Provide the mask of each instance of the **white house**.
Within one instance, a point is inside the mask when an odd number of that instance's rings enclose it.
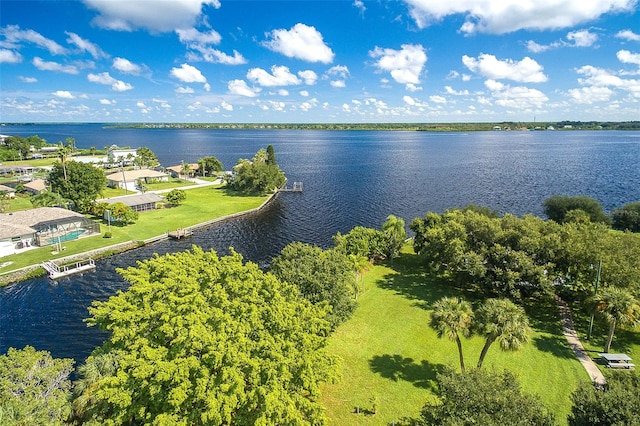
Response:
[[[120,188],[135,191],[139,183],[147,183],[169,181],[169,176],[168,174],[149,169],[143,169],[141,170],[132,170],[117,172],[106,176],[107,180],[107,185],[114,188]]]
[[[131,165],[134,161],[137,156],[137,149],[124,148],[120,148],[113,144],[108,150],[107,156],[110,163],[115,164],[121,164],[124,162],[125,165]]]

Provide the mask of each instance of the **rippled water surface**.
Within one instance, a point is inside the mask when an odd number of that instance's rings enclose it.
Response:
[[[273,144],[280,164],[290,180],[304,182],[304,193],[281,193],[261,212],[220,223],[195,233],[190,240],[163,242],[98,261],[96,271],[54,282],[41,278],[0,289],[0,354],[10,347],[22,347],[27,344],[50,351],[57,357],[72,357],[80,362],[105,338],[104,334],[84,323],[91,300],[103,300],[127,286],[114,269],[134,265],[136,260],[171,251],[184,250],[195,244],[224,253],[232,246],[250,260],[265,266],[290,241],[303,241],[327,247],[336,231],[346,232],[356,225],[379,227],[389,213],[402,217],[408,222],[428,211],[439,211],[472,203],[488,206],[501,212],[542,214],[541,201],[554,194],[587,195],[598,199],[608,211],[629,202],[640,200],[640,132],[583,132],[579,131],[450,133],[404,132],[245,130],[162,130],[104,129],[98,125],[40,125],[36,126],[4,126],[2,134],[38,135],[53,143],[74,136],[79,147],[102,147],[113,144],[136,147],[147,146],[154,151],[164,166],[179,164],[182,160],[192,162],[205,155],[216,155],[228,169],[240,158],[250,158],[260,148]]]

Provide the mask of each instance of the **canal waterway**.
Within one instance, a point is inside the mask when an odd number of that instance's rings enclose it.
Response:
[[[103,300],[128,286],[116,271],[157,254],[188,249],[193,244],[225,254],[231,246],[249,260],[265,268],[284,246],[295,240],[328,247],[335,232],[347,232],[356,225],[379,227],[390,213],[402,217],[407,222],[430,211],[438,212],[472,203],[489,207],[503,213],[542,215],[542,200],[554,194],[586,195],[598,199],[607,211],[640,199],[640,132],[594,131],[565,131],[452,133],[360,131],[136,129],[114,129],[95,124],[79,125],[59,125],[5,126],[0,129],[1,134],[39,135],[52,144],[72,136],[80,148],[102,148],[112,144],[135,147],[145,146],[154,151],[164,166],[178,165],[181,161],[194,162],[206,155],[215,155],[229,169],[241,158],[251,158],[257,150],[272,144],[279,162],[290,180],[304,182],[303,193],[282,193],[259,212],[219,223],[195,232],[191,239],[176,241],[165,241],[98,261],[95,272],[66,278],[54,283],[45,278],[35,279],[0,289],[0,353],[5,353],[9,347],[33,346],[40,350],[48,350],[56,357],[71,357],[80,362],[106,337],[99,330],[86,327],[87,307],[95,300]]]

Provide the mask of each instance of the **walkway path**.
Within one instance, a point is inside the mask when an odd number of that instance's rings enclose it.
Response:
[[[585,369],[596,386],[601,387],[606,386],[606,379],[596,364],[587,353],[579,339],[575,330],[570,309],[566,302],[556,295],[555,299],[559,309],[562,323],[563,332],[568,342],[574,353]]]

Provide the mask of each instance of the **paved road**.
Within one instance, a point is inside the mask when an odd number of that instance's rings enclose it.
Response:
[[[559,309],[562,323],[563,332],[568,342],[574,353],[585,369],[596,386],[602,387],[606,385],[606,379],[596,364],[585,350],[576,333],[570,309],[566,303],[556,294],[555,299]]]

